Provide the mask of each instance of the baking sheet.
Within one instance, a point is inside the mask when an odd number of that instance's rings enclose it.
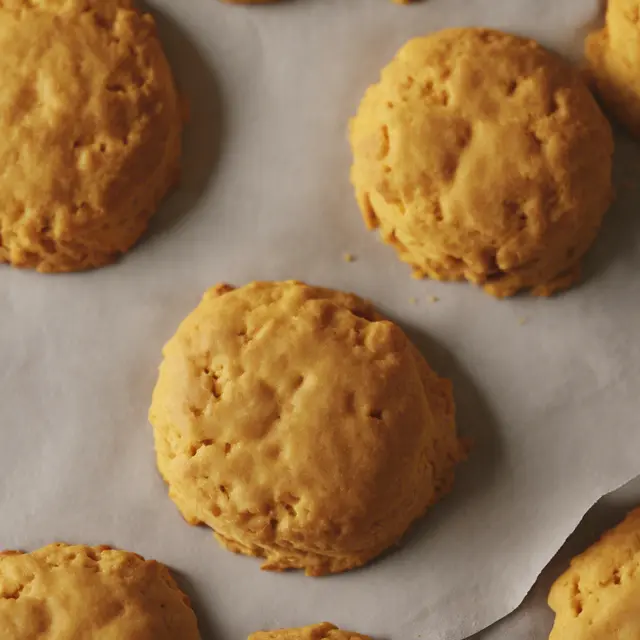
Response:
[[[482,632],[473,636],[473,640],[540,640],[548,637],[553,625],[554,616],[547,604],[547,597],[552,584],[568,567],[571,559],[584,551],[595,542],[608,530],[620,523],[629,511],[640,505],[640,476],[636,478],[616,491],[603,497],[586,515],[555,557],[544,570],[521,606],[514,613]]]
[[[159,559],[178,571],[198,610],[204,639],[241,640],[258,628],[301,625],[325,619],[388,640],[457,640],[483,628],[515,608],[590,505],[602,495],[638,474],[640,379],[640,219],[637,215],[640,153],[632,143],[619,136],[616,166],[619,198],[588,261],[585,285],[555,299],[495,301],[473,287],[412,280],[392,252],[363,228],[348,181],[350,155],[344,130],[363,92],[400,45],[410,37],[447,26],[483,24],[530,35],[565,53],[575,54],[588,24],[597,16],[599,0],[433,0],[410,7],[395,6],[385,0],[296,0],[271,7],[233,7],[210,0],[153,0],[152,6],[181,86],[193,101],[182,186],[160,211],[146,240],[116,266],[91,273],[51,277],[0,268],[0,548],[34,548],[52,541],[113,544]],[[353,291],[370,298],[407,327],[439,372],[454,378],[461,432],[477,441],[472,457],[461,469],[454,493],[413,531],[402,548],[367,568],[338,577],[316,579],[259,572],[259,561],[237,557],[217,547],[208,530],[188,527],[181,519],[155,469],[151,431],[146,416],[162,346],[207,288],[220,280],[242,285],[250,280],[294,278]],[[341,258],[346,250],[358,258],[351,264]]]

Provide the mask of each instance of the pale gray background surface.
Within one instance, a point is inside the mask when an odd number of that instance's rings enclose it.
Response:
[[[207,638],[242,640],[255,628],[300,625],[325,618],[391,640],[456,640],[481,629],[514,609],[590,506],[601,496],[638,475],[640,350],[640,221],[637,191],[624,185],[638,179],[639,148],[620,137],[616,175],[621,194],[587,263],[585,285],[550,301],[522,297],[499,303],[470,286],[413,281],[391,251],[363,229],[348,180],[350,154],[345,139],[346,124],[367,85],[376,80],[380,69],[409,37],[447,26],[485,24],[531,35],[560,50],[574,53],[598,11],[597,0],[429,0],[414,7],[398,7],[384,0],[298,0],[271,7],[236,8],[212,0],[155,0],[152,4],[179,81],[192,102],[193,119],[187,135],[183,186],[161,210],[147,239],[116,266],[91,273],[53,278],[0,268],[0,420],[0,548],[33,548],[54,540],[113,544],[159,559],[180,571],[197,605]],[[162,346],[207,287],[221,280],[240,285],[250,280],[293,278],[354,291],[369,298],[408,327],[436,369],[454,379],[461,431],[477,441],[471,460],[461,468],[455,491],[409,537],[404,547],[364,570],[322,580],[258,572],[258,562],[221,551],[206,529],[190,528],[181,520],[156,472],[147,410]],[[358,256],[354,264],[343,263],[344,250]]]
[[[548,592],[555,579],[567,568],[571,558],[585,550],[607,530],[620,522],[630,510],[640,506],[640,477],[617,491],[602,498],[588,513],[573,534],[544,571],[520,608],[512,614],[483,632],[473,636],[473,640],[546,640],[553,624],[553,615],[546,603]]]

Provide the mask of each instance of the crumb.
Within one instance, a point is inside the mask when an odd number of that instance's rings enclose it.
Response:
[[[355,256],[351,253],[350,252],[346,252],[343,254],[343,258],[345,262],[350,263],[354,262],[356,260]]]
[[[413,297],[412,296],[409,300],[410,304],[414,305],[417,304],[417,298]]]
[[[527,324],[528,320],[526,317],[520,317],[518,320],[518,324],[521,326],[523,326]]]
[[[440,298],[437,296],[433,295],[429,297],[429,301],[432,303],[436,303],[440,301]]]

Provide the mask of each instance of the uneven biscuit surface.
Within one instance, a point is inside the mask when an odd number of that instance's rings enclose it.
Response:
[[[283,629],[271,631],[261,631],[250,635],[248,640],[371,640],[369,637],[347,631],[340,630],[335,626],[329,623],[322,623],[296,629]]]
[[[0,261],[45,272],[73,271],[105,265],[127,250],[140,238],[161,199],[178,178],[182,122],[178,99],[171,72],[156,35],[154,19],[135,10],[130,0],[0,0],[0,78]]]
[[[28,554],[17,552],[0,552],[0,637],[4,640],[154,640],[199,640],[196,620],[187,598],[179,589],[165,566],[153,561],[147,561],[135,554],[103,547],[72,546],[61,544],[53,544]]]
[[[612,196],[611,176],[612,136],[610,127],[578,73],[533,41],[486,29],[451,29],[408,42],[383,71],[379,83],[369,88],[349,129],[354,158],[351,176],[359,205],[369,228],[379,229],[385,241],[394,246],[402,260],[412,265],[417,276],[446,280],[466,280],[482,285],[488,293],[503,297],[525,288],[543,296],[570,285],[577,279],[580,259],[594,240]]]
[[[640,638],[640,618],[637,613],[640,595],[640,509],[636,509],[619,525],[604,535],[602,539],[582,554],[572,560],[570,568],[554,583],[549,595],[549,605],[557,615],[549,640],[623,640]]]
[[[292,282],[255,283],[236,289],[221,285],[209,291],[167,344],[150,411],[160,471],[169,485],[169,494],[189,523],[210,525],[221,543],[232,551],[265,558],[264,570],[304,569],[309,576],[340,572],[362,565],[398,541],[407,528],[452,485],[454,464],[463,456],[455,431],[454,409],[450,383],[437,377],[399,327],[381,318],[369,304],[352,295]]]
[[[590,35],[586,42],[586,54],[592,79],[600,98],[609,111],[637,137],[640,137],[640,0],[608,0],[605,28]]]

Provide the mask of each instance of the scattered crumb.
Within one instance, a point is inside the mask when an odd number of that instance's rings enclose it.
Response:
[[[429,301],[432,303],[436,303],[440,301],[440,298],[437,296],[433,295],[429,297]]]
[[[417,304],[417,298],[413,297],[412,296],[409,300],[410,304],[414,305]]]
[[[518,319],[518,324],[521,326],[523,326],[527,324],[528,320],[526,317],[522,317]]]
[[[343,254],[343,258],[345,262],[350,263],[354,262],[356,260],[355,256],[351,253],[350,252],[346,252]]]

